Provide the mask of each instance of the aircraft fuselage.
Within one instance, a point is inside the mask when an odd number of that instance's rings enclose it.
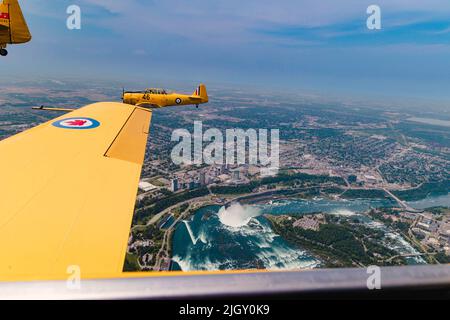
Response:
[[[164,90],[160,89],[148,89],[144,91],[134,92],[124,92],[123,97],[123,102],[127,104],[135,105],[143,107],[152,108],[159,108],[171,106],[184,105],[198,105],[206,103],[209,101],[205,85],[200,85],[195,92],[191,95],[182,94],[176,93],[168,93]]]

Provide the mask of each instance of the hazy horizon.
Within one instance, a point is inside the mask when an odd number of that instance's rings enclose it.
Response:
[[[170,86],[174,83],[196,84],[200,82],[276,90],[350,99],[371,99],[384,102],[408,100],[412,102],[445,104],[450,102],[450,61],[448,57],[450,53],[450,6],[442,0],[422,1],[376,1],[381,8],[382,30],[367,30],[367,8],[373,1],[346,0],[337,4],[333,1],[287,0],[274,3],[270,1],[249,1],[241,3],[234,0],[216,2],[196,0],[187,4],[180,0],[150,1],[135,0],[125,1],[80,0],[76,4],[81,7],[82,19],[81,31],[66,29],[67,7],[73,3],[67,0],[58,1],[38,0],[32,2],[20,1],[34,39],[29,44],[9,46],[10,55],[0,60],[3,75],[35,79],[40,77],[46,79],[72,77],[76,79],[104,79],[126,84],[130,82],[149,83],[145,86]]]

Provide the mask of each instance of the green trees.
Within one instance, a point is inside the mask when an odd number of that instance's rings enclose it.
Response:
[[[445,180],[447,181],[435,182],[425,183],[418,188],[408,190],[400,191],[392,191],[396,196],[405,201],[413,201],[420,200],[429,196],[446,195],[450,190],[450,180]]]
[[[192,199],[204,196],[209,194],[208,188],[201,188],[190,191],[177,194],[173,194],[166,198],[158,200],[153,202],[154,204],[148,208],[136,211],[132,221],[135,223],[138,221],[143,221],[156,214],[178,203],[186,201]]]

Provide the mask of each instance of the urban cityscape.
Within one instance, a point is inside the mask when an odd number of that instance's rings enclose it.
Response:
[[[448,263],[450,254],[450,115],[446,108],[431,107],[427,109],[346,99],[333,100],[296,93],[285,95],[279,92],[261,91],[250,92],[239,89],[217,86],[210,89],[210,104],[198,108],[155,110],[132,223],[124,271],[168,271],[267,269],[305,269],[327,267],[361,267],[371,265],[392,265]],[[195,121],[201,121],[205,129],[278,129],[280,133],[279,170],[275,175],[261,174],[266,167],[256,164],[174,164],[170,156],[176,141],[171,141],[171,133],[178,128],[191,130]],[[91,82],[89,92],[82,82],[53,80],[45,82],[10,83],[1,87],[0,140],[50,119],[56,115],[29,110],[35,105],[51,105],[55,107],[78,107],[95,101],[120,99],[120,91],[115,83]]]

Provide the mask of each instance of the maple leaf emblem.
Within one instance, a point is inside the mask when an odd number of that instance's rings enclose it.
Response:
[[[83,126],[85,125],[87,121],[85,120],[81,120],[77,119],[79,120],[73,120],[67,121],[67,124],[71,126]]]

